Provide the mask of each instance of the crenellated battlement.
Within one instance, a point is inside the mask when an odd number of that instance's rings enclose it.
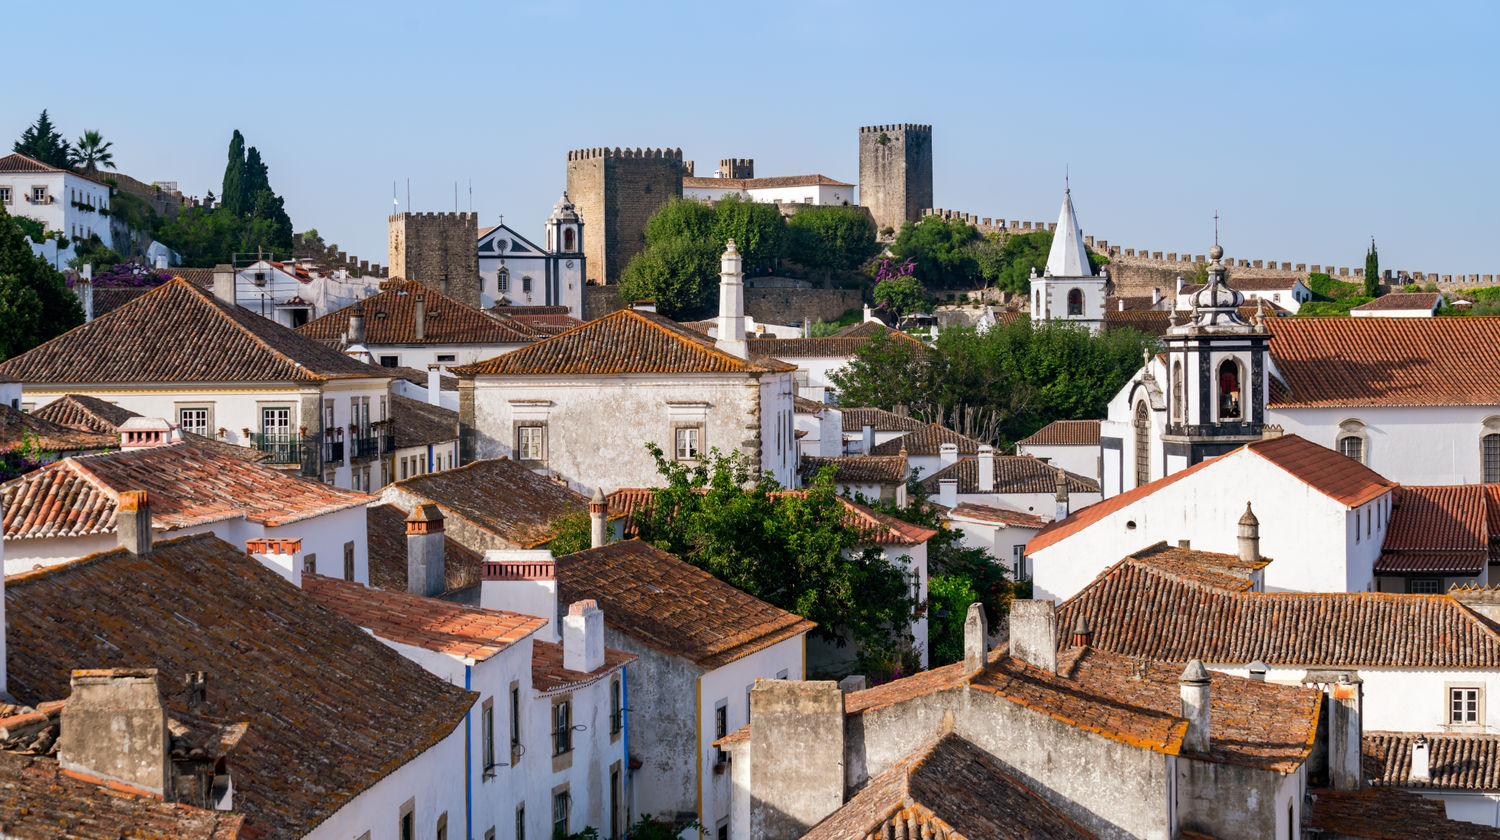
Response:
[[[883,132],[917,132],[931,134],[932,126],[928,124],[915,124],[903,123],[859,127],[860,134]]]
[[[474,212],[445,212],[441,211],[435,212],[404,212],[393,214],[389,217],[389,221],[406,220],[429,220],[433,221],[448,220],[463,223],[473,220],[477,225],[478,213]]]
[[[646,148],[596,147],[587,149],[572,150],[567,153],[567,161],[575,161],[604,158],[627,159],[657,159],[683,161],[681,148]]]

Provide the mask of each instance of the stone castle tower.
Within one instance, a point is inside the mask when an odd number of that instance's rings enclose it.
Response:
[[[879,232],[888,228],[898,232],[905,221],[918,221],[923,210],[934,206],[933,195],[932,132],[931,125],[905,124],[863,126],[859,130],[859,203],[870,210]]]
[[[568,152],[566,190],[583,222],[589,226],[590,235],[583,243],[589,283],[616,282],[631,258],[645,248],[645,224],[655,212],[671,200],[682,196],[682,177],[690,173],[683,161],[681,149],[621,149],[617,147],[576,150]]]
[[[426,286],[476,308],[481,307],[478,255],[478,226],[476,213],[428,213],[411,212],[389,216],[389,277],[417,281]]]

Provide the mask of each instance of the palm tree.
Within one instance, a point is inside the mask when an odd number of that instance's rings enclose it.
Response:
[[[82,167],[86,174],[96,174],[100,166],[110,169],[115,169],[111,152],[112,142],[103,141],[101,133],[96,130],[87,130],[82,137],[78,139],[72,152],[72,163],[75,168]]]

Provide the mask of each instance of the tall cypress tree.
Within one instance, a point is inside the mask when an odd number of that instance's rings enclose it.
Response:
[[[248,197],[243,187],[246,167],[246,157],[244,139],[241,133],[235,129],[229,146],[228,159],[222,184],[220,206],[226,212],[234,216],[241,216],[247,211]]]
[[[1365,260],[1364,283],[1364,296],[1373,297],[1378,294],[1379,273],[1379,262],[1375,242],[1372,236],[1371,244]]]

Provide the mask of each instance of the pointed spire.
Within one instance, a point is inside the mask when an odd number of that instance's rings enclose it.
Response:
[[[1094,276],[1071,199],[1070,189],[1066,188],[1064,198],[1046,265],[1047,273],[1057,277],[1081,277]]]

